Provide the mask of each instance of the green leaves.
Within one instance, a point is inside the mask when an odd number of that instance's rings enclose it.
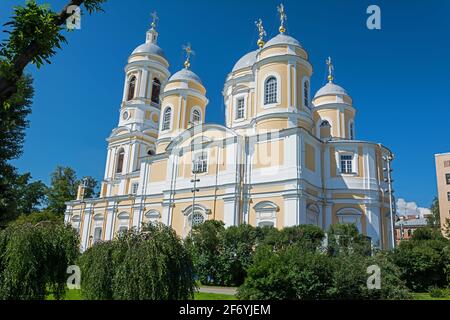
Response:
[[[195,284],[193,268],[191,257],[182,242],[171,228],[163,225],[150,225],[140,233],[132,231],[112,241],[94,245],[83,254],[79,261],[82,272],[82,293],[85,298],[102,300],[107,299],[130,300],[175,300],[192,298],[195,290]]]
[[[0,232],[0,299],[43,300],[47,294],[52,293],[58,299],[64,296],[67,276],[66,270],[69,265],[73,264],[78,254],[78,236],[72,228],[61,224],[48,223],[39,225],[23,224],[15,224]]]

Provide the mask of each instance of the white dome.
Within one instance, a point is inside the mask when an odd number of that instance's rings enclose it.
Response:
[[[237,61],[232,70],[232,72],[249,67],[253,66],[257,59],[257,54],[259,50],[255,50],[246,54]]]
[[[315,98],[328,95],[347,95],[348,97],[348,94],[345,89],[342,88],[342,87],[331,82],[328,82],[327,84],[317,91],[317,92],[314,97]]]
[[[288,36],[283,34],[279,34],[267,42],[264,46],[264,48],[265,48],[276,45],[293,45],[302,48],[302,47],[299,41],[290,36]]]
[[[188,69],[183,68],[185,69],[180,70],[170,77],[169,81],[195,81],[201,84],[202,84],[201,80],[195,73]]]
[[[159,56],[165,59],[166,59],[166,57],[163,51],[160,47],[155,44],[151,43],[147,42],[149,43],[145,43],[139,46],[133,51],[132,55],[135,54],[149,54]]]

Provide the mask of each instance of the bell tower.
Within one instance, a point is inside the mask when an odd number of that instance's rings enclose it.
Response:
[[[125,70],[125,74],[123,96],[120,109],[118,126],[113,130],[108,140],[108,153],[104,179],[101,192],[101,196],[123,195],[127,192],[129,179],[139,172],[142,158],[156,153],[156,141],[158,133],[161,104],[161,93],[169,77],[169,64],[163,50],[157,45],[158,34],[156,30],[158,18],[154,12],[151,27],[147,32],[145,42],[136,48],[129,57]]]

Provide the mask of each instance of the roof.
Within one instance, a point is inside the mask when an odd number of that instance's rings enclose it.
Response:
[[[180,70],[170,77],[169,81],[195,81],[201,84],[202,84],[202,82],[200,78],[195,73],[188,69],[184,68],[185,69]]]
[[[166,57],[163,50],[157,45],[152,43],[144,43],[136,48],[133,52],[132,54],[148,54],[160,56],[166,59]]]
[[[250,52],[241,57],[234,66],[232,70],[232,72],[249,67],[253,66],[257,59],[257,54],[259,50],[255,50],[255,51]]]
[[[335,84],[331,82],[328,82],[327,84],[317,91],[317,92],[314,97],[315,98],[316,98],[327,95],[348,95],[348,94],[345,89],[340,86]]]
[[[276,45],[284,44],[297,46],[301,48],[302,47],[299,41],[292,37],[284,34],[279,34],[267,42],[264,46],[264,48],[265,48]]]

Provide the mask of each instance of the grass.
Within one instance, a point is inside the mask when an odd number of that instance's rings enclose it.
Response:
[[[231,295],[221,294],[205,293],[197,292],[194,296],[194,300],[237,300],[237,298],[236,297]],[[66,297],[65,295],[65,300],[83,300],[80,290],[67,290]],[[47,300],[55,300],[52,294],[47,297]]]
[[[429,293],[414,293],[413,292],[414,300],[450,300],[450,296],[449,296],[442,298],[435,298],[431,297]]]

